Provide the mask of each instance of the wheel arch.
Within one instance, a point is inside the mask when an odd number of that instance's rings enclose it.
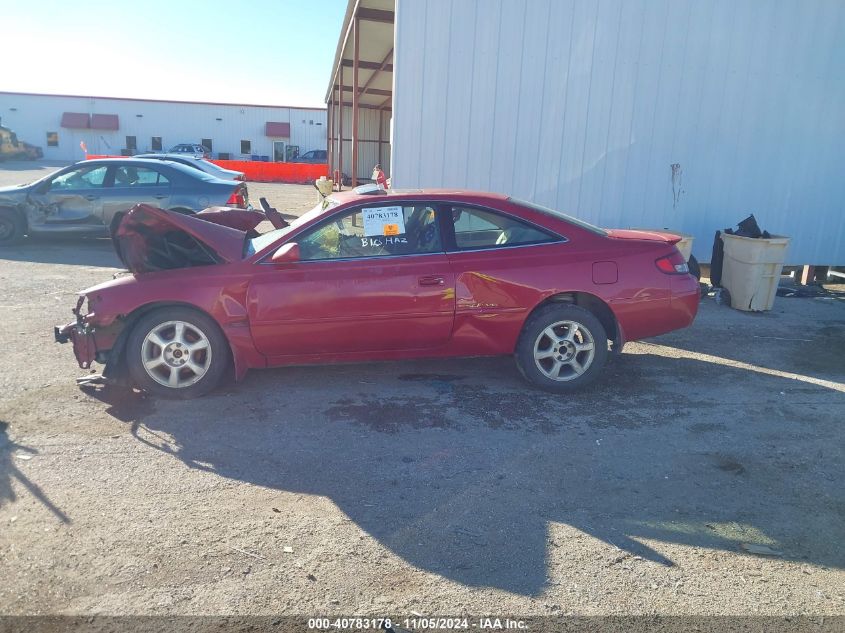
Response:
[[[596,295],[580,291],[565,291],[549,296],[535,306],[526,317],[525,322],[538,310],[548,305],[556,303],[566,303],[579,306],[590,311],[599,321],[605,330],[608,340],[612,341],[611,352],[620,354],[624,343],[624,337],[615,314],[607,303]]]
[[[214,315],[197,305],[185,302],[165,300],[149,302],[137,307],[122,317],[123,327],[115,340],[106,362],[103,375],[112,378],[124,378],[126,370],[124,360],[126,344],[130,334],[139,320],[144,316],[157,309],[178,307],[188,309],[200,313],[209,318],[217,325],[226,341],[236,376],[243,374],[243,362],[238,356],[235,348],[230,340],[225,328]]]
[[[25,210],[19,205],[4,203],[0,203],[0,213],[9,214],[12,218],[16,218],[22,223],[22,228],[21,237],[27,235],[29,230],[29,219]]]
[[[9,212],[14,214],[18,216],[24,223],[25,229],[28,229],[28,219],[27,214],[21,205],[5,203],[0,203],[0,212]]]

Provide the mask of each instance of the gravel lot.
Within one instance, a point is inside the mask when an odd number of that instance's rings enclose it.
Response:
[[[845,300],[778,298],[772,313],[743,314],[705,300],[693,328],[627,347],[594,390],[574,397],[551,396],[526,387],[509,358],[291,368],[251,372],[244,381],[192,402],[159,401],[117,389],[80,390],[73,379],[81,375],[69,347],[52,342],[52,325],[68,321],[77,290],[110,278],[119,266],[107,240],[37,241],[0,251],[3,371],[0,386],[0,614],[223,614],[482,613],[545,614],[845,614],[845,436]],[[250,184],[251,198],[264,195],[282,211],[304,211],[316,201],[310,187]],[[29,164],[0,165],[0,185],[32,180],[40,172]]]

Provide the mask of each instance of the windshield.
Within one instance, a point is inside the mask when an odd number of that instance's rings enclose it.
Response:
[[[564,221],[596,234],[604,236],[609,235],[605,230],[579,219],[538,204],[511,197],[507,199],[513,203]]]
[[[246,241],[244,258],[247,258],[259,252],[275,242],[279,240],[297,228],[323,214],[334,207],[339,206],[337,202],[327,197],[319,203],[312,209],[295,220],[288,226],[265,233],[255,238]]]

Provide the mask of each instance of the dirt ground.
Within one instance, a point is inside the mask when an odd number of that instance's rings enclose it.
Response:
[[[509,358],[369,364],[256,371],[202,399],[186,402],[160,401],[122,390],[81,390],[71,348],[53,343],[52,325],[69,321],[76,291],[110,278],[119,265],[106,240],[38,241],[0,250],[0,346],[4,350],[0,402],[0,614],[499,614],[845,614],[845,433],[845,299],[777,299],[773,312],[744,314],[705,300],[692,328],[628,346],[593,390],[576,396],[552,396],[526,387]],[[265,196],[281,210],[305,210],[316,201],[309,187],[250,184],[251,197]],[[0,185],[31,180],[36,173],[25,165],[0,166]]]

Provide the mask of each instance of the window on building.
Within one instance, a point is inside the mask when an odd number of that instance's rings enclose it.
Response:
[[[206,148],[207,148],[208,152],[212,152],[213,148],[212,139],[208,138],[204,138],[201,140],[201,144]]]
[[[244,154],[251,154],[251,141],[247,140],[241,140],[241,153]]]
[[[47,138],[47,146],[52,147],[58,147],[58,132],[47,132],[46,136]]]
[[[558,241],[560,238],[511,216],[483,209],[460,207],[451,207],[452,219],[454,226],[456,245],[459,250],[469,250],[483,248],[495,248]]]
[[[153,136],[151,140],[151,150],[156,151],[162,151],[162,137],[157,136]]]
[[[132,150],[136,150],[137,148],[137,144],[136,137],[134,136],[126,136],[126,149]]]

